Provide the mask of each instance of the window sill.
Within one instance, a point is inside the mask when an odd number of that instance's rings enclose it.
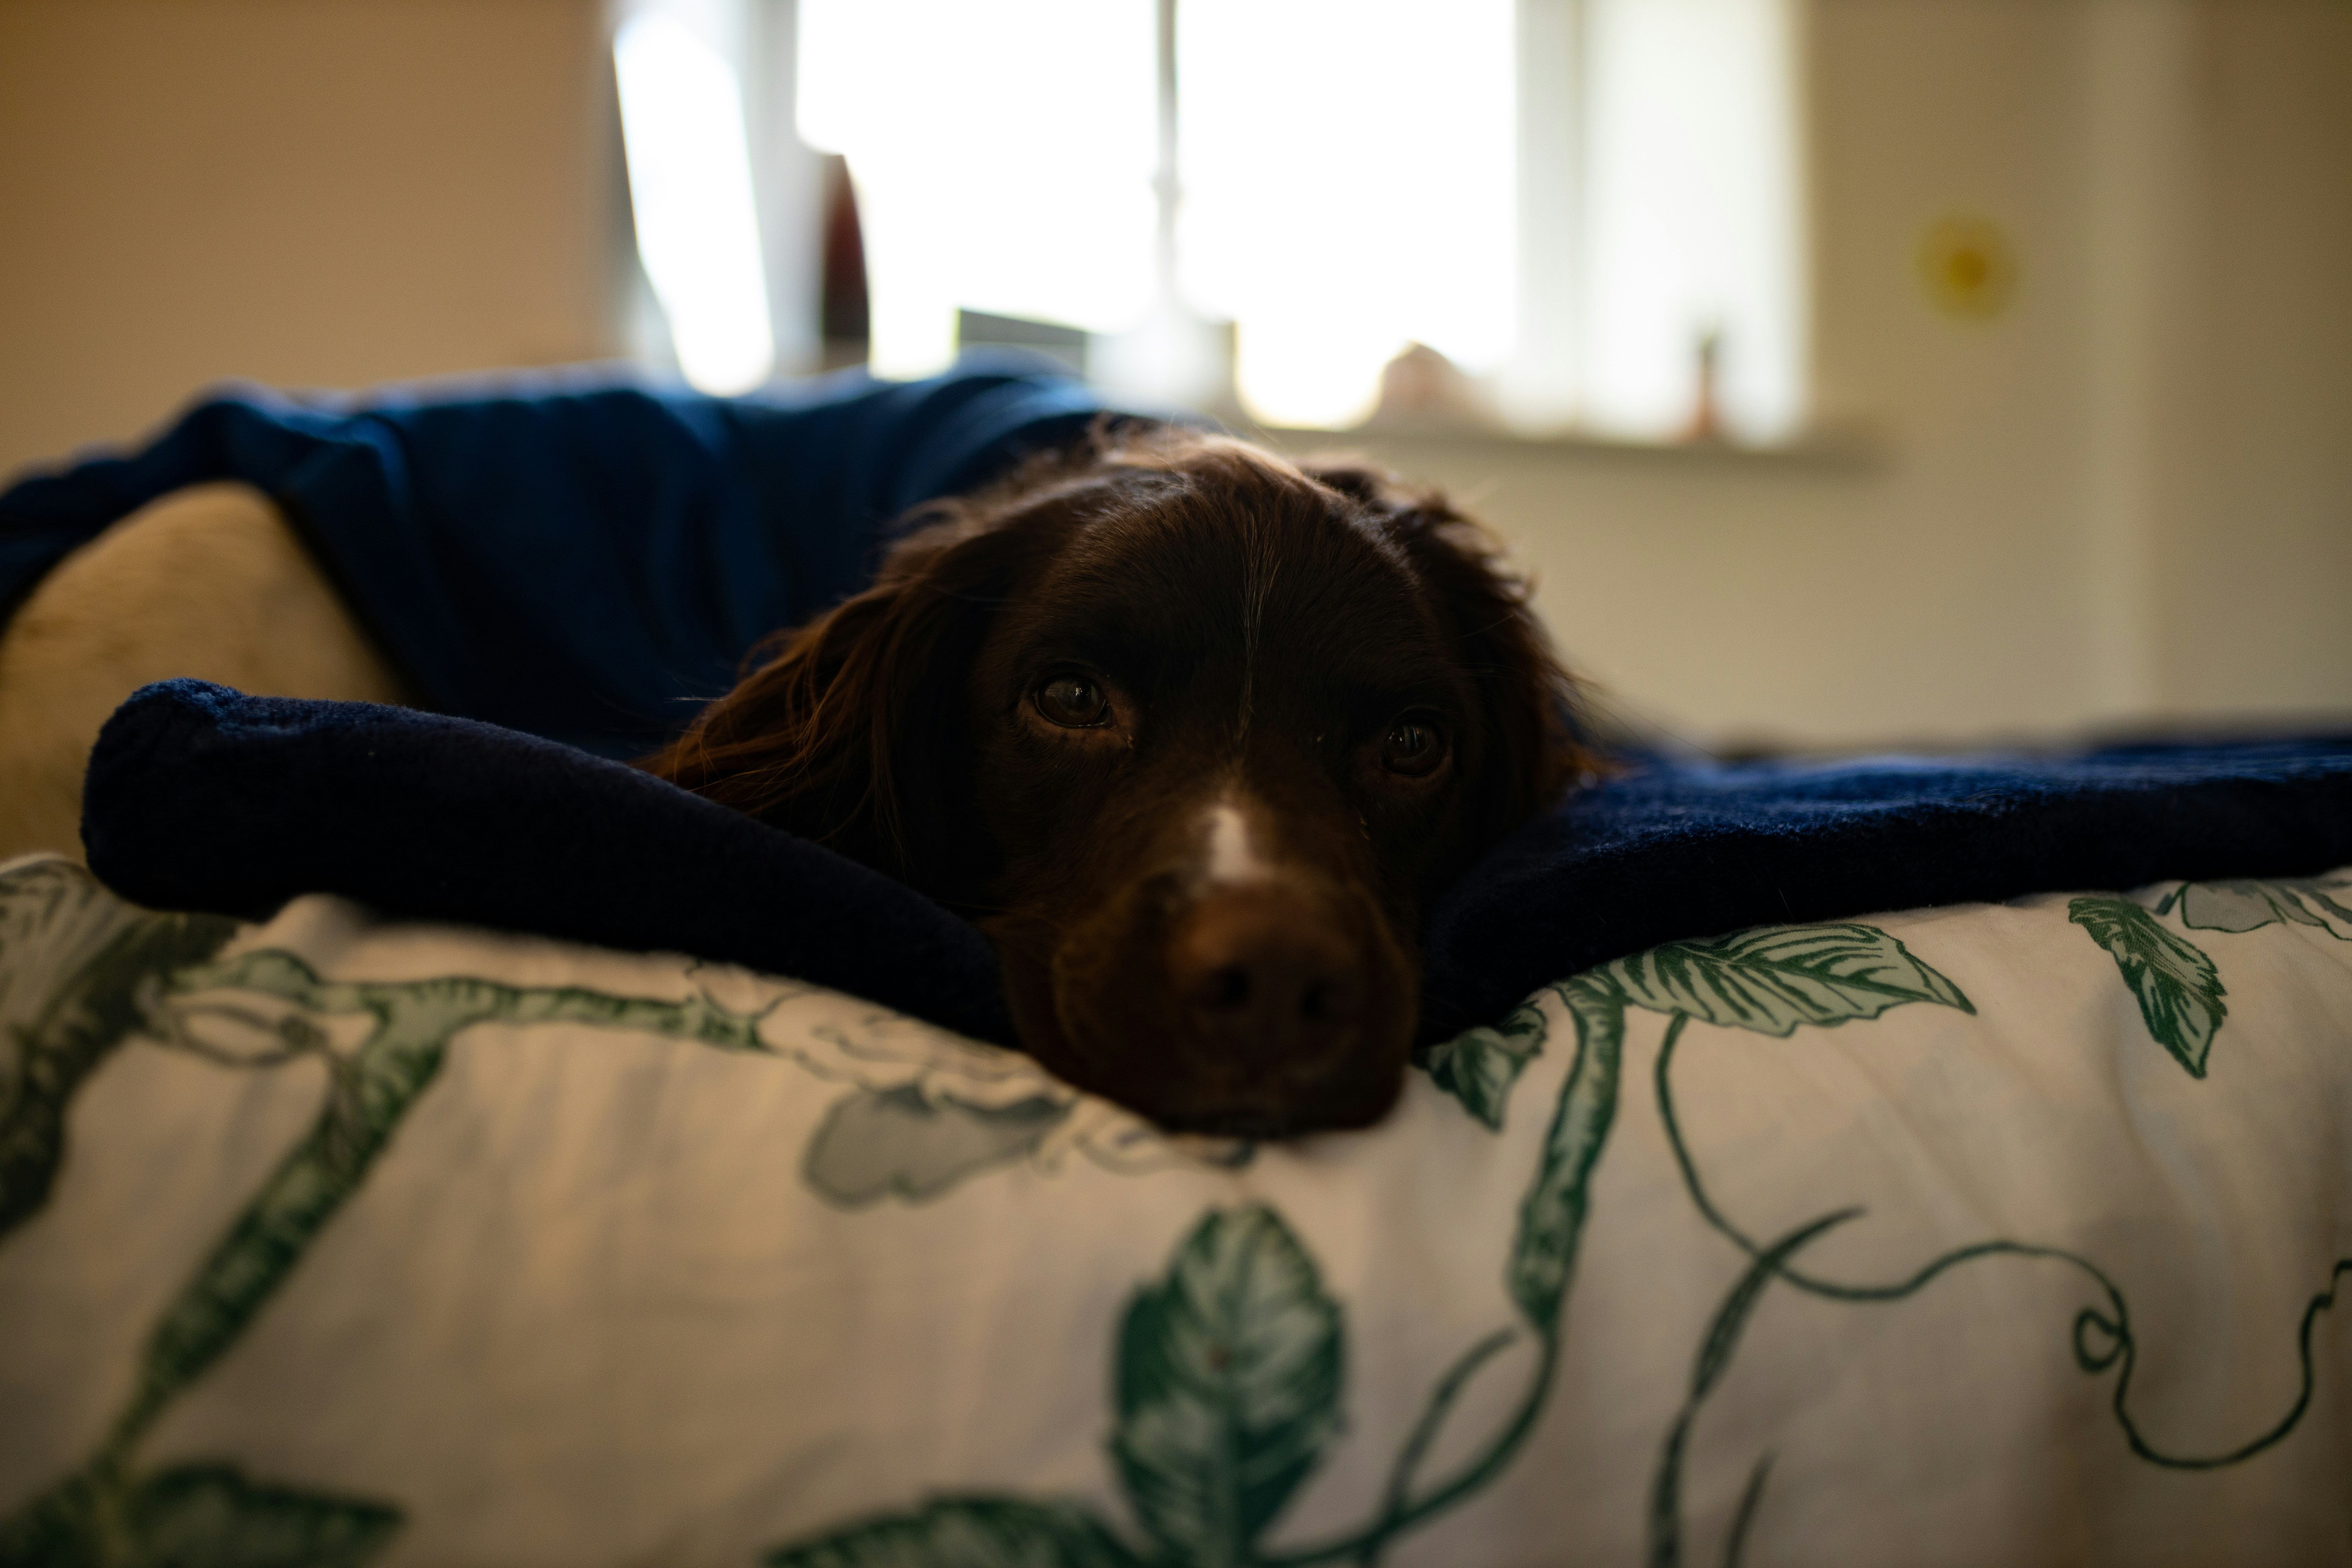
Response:
[[[1809,470],[1858,474],[1885,468],[1890,458],[1888,444],[1881,434],[1860,426],[1819,427],[1785,442],[1751,446],[1726,440],[1654,441],[1576,431],[1549,435],[1526,435],[1465,421],[1379,418],[1345,430],[1257,426],[1240,421],[1235,427],[1290,455],[1355,448],[1385,454],[1425,456],[1442,453],[1508,454],[1575,462],[1626,463],[1694,471]]]

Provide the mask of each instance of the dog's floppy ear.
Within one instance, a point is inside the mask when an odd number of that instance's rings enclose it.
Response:
[[[681,786],[887,871],[936,896],[952,899],[970,882],[972,869],[961,864],[980,837],[951,819],[958,802],[969,802],[965,676],[978,653],[994,606],[1003,601],[1020,559],[1020,540],[950,503],[937,521],[896,549],[875,584],[808,625],[768,638],[752,650],[748,672],[732,691],[706,709],[676,742],[639,765]],[[900,779],[923,783],[902,790]]]
[[[1501,543],[1480,524],[1454,510],[1439,494],[1406,488],[1384,474],[1358,463],[1308,464],[1307,475],[1364,508],[1405,553],[1440,602],[1477,686],[1485,731],[1482,764],[1472,786],[1473,844],[1486,845],[1550,802],[1580,774],[1599,769],[1599,760],[1580,740],[1581,722],[1578,683],[1559,662],[1544,628],[1531,608],[1531,586],[1506,567]]]

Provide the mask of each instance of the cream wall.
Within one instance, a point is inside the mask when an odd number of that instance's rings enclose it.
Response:
[[[1839,459],[1707,458],[1384,438],[1359,443],[1473,497],[1541,575],[1543,606],[1565,648],[1625,707],[1696,740],[1844,744],[1967,742],[2160,721],[2352,721],[2352,4],[2306,0],[1813,0],[1811,19],[1818,390],[1825,424],[1870,432],[1869,456]],[[1953,211],[1991,217],[2014,239],[2021,277],[2011,308],[1990,321],[1951,320],[1932,309],[1913,265],[1922,228]]]
[[[2213,45],[2196,85],[2213,128],[2206,174],[2209,209],[2194,383],[2206,390],[2194,413],[2200,435],[2183,447],[2196,461],[2192,506],[2158,542],[2154,618],[2158,627],[2158,686],[2166,702],[2198,710],[2259,703],[2286,708],[2352,708],[2352,5],[2230,5],[2213,14]]]
[[[605,275],[613,248],[601,6],[587,0],[0,0],[0,474],[93,440],[128,438],[164,417],[207,381],[235,375],[285,385],[354,385],[445,371],[585,359],[609,352]]]
[[[2352,5],[2343,0],[1810,0],[1818,391],[1826,425],[1868,435],[1862,448],[1777,458],[1646,454],[1496,442],[1358,441],[1474,499],[1544,576],[1543,604],[1565,647],[1627,707],[1701,741],[1962,742],[2154,719],[2352,716]],[[0,468],[142,429],[215,375],[329,385],[607,353],[617,190],[594,4],[580,0],[0,0]],[[1953,211],[1990,216],[2014,238],[2021,283],[2006,315],[1959,322],[1930,309],[1912,261],[1923,226]]]

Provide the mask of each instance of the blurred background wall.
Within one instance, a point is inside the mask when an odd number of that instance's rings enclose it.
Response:
[[[1564,648],[1627,710],[1704,743],[1958,743],[2147,725],[2352,721],[2352,4],[2345,0],[1810,0],[1802,17],[1817,437],[1766,452],[1381,430],[1332,439],[1448,486],[1503,531],[1542,579],[1542,605]],[[138,435],[215,377],[328,387],[615,353],[641,286],[628,257],[604,6],[595,0],[7,0],[0,5],[0,471]],[[1923,275],[1923,247],[1955,217],[1990,229],[2012,273],[1998,312],[1953,311]]]
[[[0,5],[0,470],[60,456],[84,442],[124,440],[163,419],[206,382],[230,375],[291,386],[349,386],[455,370],[595,358],[613,351],[608,297],[620,234],[610,79],[600,9],[581,0],[11,0]]]

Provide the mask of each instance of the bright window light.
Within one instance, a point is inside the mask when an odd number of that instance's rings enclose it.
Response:
[[[1749,440],[1790,435],[1805,413],[1804,321],[1800,185],[1790,22],[1786,0],[1586,0],[1587,185],[1584,214],[1582,419],[1593,427],[1637,436],[1669,437],[1688,426],[1698,395],[1699,342],[1713,333],[1718,341],[1718,397],[1728,431]]]
[[[1474,374],[1493,369],[1510,353],[1514,332],[1515,126],[1513,0],[1181,0],[1179,44],[1182,205],[1178,234],[1180,286],[1196,310],[1236,322],[1236,389],[1250,413],[1270,424],[1341,426],[1371,412],[1382,365],[1412,340],[1430,345]]]
[[[879,374],[919,376],[945,366],[954,352],[958,307],[1112,333],[1137,324],[1151,300],[1156,213],[1151,184],[1156,156],[1154,7],[1148,0],[801,0],[796,118],[804,142],[846,157],[858,195],[868,269],[872,365]]]
[[[682,374],[698,389],[724,395],[747,391],[766,380],[774,368],[774,350],[739,85],[734,70],[719,53],[675,17],[655,10],[627,21],[615,37],[614,59],[637,245],[648,278],[666,315]]]
[[[1801,183],[1790,0],[1180,0],[1177,19],[1178,139],[1172,296],[1163,289],[1157,247],[1155,0],[801,0],[796,118],[803,141],[845,155],[859,195],[868,271],[874,368],[886,374],[926,374],[950,360],[959,308],[1060,323],[1106,335],[1093,363],[1129,393],[1159,335],[1180,347],[1206,342],[1200,321],[1234,323],[1234,387],[1247,413],[1271,425],[1345,428],[1374,411],[1384,365],[1410,343],[1428,345],[1491,391],[1498,412],[1530,430],[1584,426],[1665,439],[1694,431],[1707,341],[1721,430],[1743,440],[1784,437],[1801,424],[1807,397]],[[1185,378],[1162,367],[1153,385],[1172,398]]]

